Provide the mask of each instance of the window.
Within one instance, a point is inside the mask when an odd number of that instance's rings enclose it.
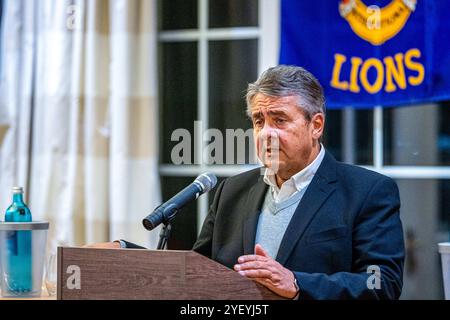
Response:
[[[326,126],[324,134],[324,144],[329,151],[335,156],[337,160],[349,163],[355,163],[361,165],[372,165],[374,160],[374,152],[373,148],[374,144],[372,132],[373,132],[373,110],[356,110],[349,107],[341,110],[328,110],[326,116]]]
[[[405,108],[388,109],[384,110],[384,161],[387,165],[404,166],[450,166],[450,102],[437,105],[422,105]]]
[[[209,128],[216,130],[226,137],[229,129],[241,129],[245,131],[251,128],[251,123],[246,117],[244,96],[247,83],[255,80],[260,72],[269,66],[277,63],[277,44],[270,38],[277,34],[276,22],[273,18],[273,13],[278,9],[278,1],[270,0],[182,0],[168,1],[160,0],[158,4],[159,20],[159,84],[160,100],[159,104],[160,126],[160,170],[164,200],[167,199],[187,185],[198,175],[204,172],[214,172],[220,180],[248,169],[251,164],[251,156],[247,151],[244,161],[248,166],[238,166],[238,151],[220,154],[211,153],[216,161],[209,161],[201,156],[207,146],[215,141],[214,136],[203,139],[201,132]],[[192,247],[205,217],[214,192],[202,196],[195,204],[183,209],[173,223],[173,230],[169,244],[170,249],[187,249]],[[181,140],[180,136],[188,132],[191,139],[190,148],[177,153],[184,161],[179,165],[174,163],[172,153]],[[247,138],[246,143],[253,145],[251,140]]]
[[[399,188],[402,206],[401,215],[405,237],[406,255],[404,274],[404,285],[402,299],[443,299],[442,275],[440,257],[437,248],[437,243],[448,240],[450,208],[450,179],[415,178],[400,178],[396,180]]]

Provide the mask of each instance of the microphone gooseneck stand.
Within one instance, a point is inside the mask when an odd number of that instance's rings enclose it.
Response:
[[[163,217],[165,217],[166,218],[162,221],[163,226],[160,232],[160,238],[156,249],[159,250],[165,250],[167,246],[168,241],[170,237],[172,227],[171,222],[178,212],[178,209],[175,208],[175,206],[168,206],[164,211]]]
[[[157,246],[157,250],[165,250],[170,236],[171,230],[171,224],[169,221],[168,223],[164,223],[160,233],[160,238]]]

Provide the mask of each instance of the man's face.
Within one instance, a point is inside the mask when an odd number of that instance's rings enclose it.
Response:
[[[252,99],[251,113],[255,143],[258,156],[265,166],[272,169],[280,178],[286,180],[296,173],[300,171],[312,161],[313,161],[319,149],[319,139],[323,132],[324,120],[323,114],[316,114],[309,122],[305,117],[303,112],[299,106],[300,98],[296,96],[276,97],[270,97],[259,93]]]

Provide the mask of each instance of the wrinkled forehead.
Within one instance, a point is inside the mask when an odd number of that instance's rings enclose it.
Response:
[[[301,100],[299,96],[292,95],[290,96],[277,97],[269,96],[258,93],[252,100],[250,111],[252,115],[263,113],[272,113],[300,111],[301,113],[300,102]]]

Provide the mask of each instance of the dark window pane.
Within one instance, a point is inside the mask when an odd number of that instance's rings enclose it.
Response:
[[[209,27],[212,28],[236,27],[247,26],[258,26],[258,0],[209,0]]]
[[[450,227],[450,180],[440,180],[440,184],[439,188],[440,192],[439,197],[440,201],[440,205],[439,209],[440,209],[439,217],[440,221],[439,223],[440,229],[448,234],[448,239],[445,241],[450,241]]]
[[[165,30],[192,29],[196,29],[198,26],[198,10],[197,8],[198,4],[198,0],[159,0],[158,4],[159,4],[160,29]]]
[[[356,123],[354,124],[355,128],[356,144],[356,148],[355,152],[356,158],[356,164],[363,165],[373,165],[373,110],[357,110],[356,113]]]
[[[324,135],[324,146],[334,155],[337,160],[360,165],[373,165],[373,110],[362,110],[346,109],[344,110],[328,110],[326,118],[326,127]]]
[[[162,163],[172,164],[171,152],[176,145],[180,145],[183,141],[189,142],[181,137],[182,132],[178,131],[180,135],[175,141],[171,141],[172,133],[177,129],[184,128],[190,132],[191,143],[187,143],[190,147],[190,156],[181,151],[176,154],[191,161],[184,164],[194,164],[194,122],[197,118],[197,42],[183,42],[179,43],[162,43],[160,47],[160,58],[162,61],[162,66],[160,70],[160,106],[161,128],[162,132],[160,141],[161,159]],[[189,150],[185,148],[182,150]]]
[[[386,109],[384,111],[384,161],[386,165],[434,166],[435,165],[450,165],[450,106],[448,102],[441,105],[425,105],[409,107]]]
[[[222,164],[238,164],[247,163],[251,158],[249,154],[249,150],[253,150],[253,140],[251,130],[246,131],[251,128],[251,123],[246,114],[245,91],[249,82],[255,81],[257,77],[257,40],[236,40],[232,41],[213,41],[209,43],[209,57],[210,61],[209,74],[209,122],[210,128],[215,128],[221,131],[223,138],[223,146],[228,142],[231,147],[234,143],[234,158],[230,148],[223,148],[223,157],[216,157],[219,163],[222,158]],[[235,138],[235,134],[240,136],[245,143],[239,143],[239,139]],[[227,129],[242,129],[239,131],[232,131]],[[228,158],[227,162],[227,153],[225,149],[229,149]],[[238,154],[242,155],[240,158]]]
[[[448,102],[443,103],[439,110],[439,117],[438,115],[439,123],[438,147],[439,157],[439,162],[444,165],[450,165],[450,101],[446,101]]]
[[[177,215],[172,224],[172,229],[170,238],[168,242],[168,249],[175,250],[190,250],[197,238],[197,223],[196,219],[197,213],[197,201],[193,201],[184,207]],[[165,202],[188,185],[196,178],[194,177],[161,177],[162,191],[162,195]]]
[[[328,110],[326,115],[325,128],[323,139],[323,143],[325,147],[338,161],[342,161],[342,110]]]
[[[398,179],[397,183],[400,191],[401,205],[400,214],[403,225],[405,240],[406,255],[402,295],[402,299],[443,299],[441,269],[437,243],[449,241],[449,232],[450,208],[448,199],[450,199],[450,180],[422,179]]]
[[[395,145],[393,137],[393,114],[392,110],[388,109],[384,109],[383,112],[383,165],[393,165],[393,145]]]

